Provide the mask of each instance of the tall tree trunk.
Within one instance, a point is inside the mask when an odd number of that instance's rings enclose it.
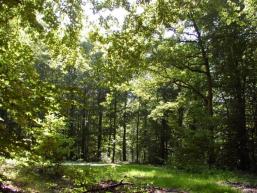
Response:
[[[134,154],[134,147],[132,143],[131,148],[131,159],[132,163],[133,163],[135,159],[133,158],[135,157]]]
[[[122,156],[123,161],[127,161],[127,156],[126,158],[127,150],[126,152],[127,147],[127,143],[126,139],[127,141],[126,136],[126,123],[123,123],[123,141],[122,145],[123,143],[122,148],[122,152],[123,158]]]
[[[123,161],[127,161],[127,156],[126,158],[127,150],[126,152],[127,146],[126,132],[127,120],[127,114],[126,109],[127,111],[126,107],[127,109],[127,93],[125,97],[124,107],[123,122],[123,135],[122,150],[122,156],[123,154],[122,159]]]
[[[137,115],[136,130],[136,163],[139,163],[139,132],[140,118],[140,110],[138,109]]]
[[[101,161],[102,147],[102,124],[103,114],[102,109],[99,109],[99,113],[98,124],[98,136],[97,143],[98,141],[97,146],[98,144],[97,149],[97,157],[98,161]]]
[[[147,142],[147,112],[145,109],[144,114],[144,118],[143,133],[143,139],[144,137],[143,144],[143,161],[145,164],[146,160],[146,156]],[[146,108],[145,106],[144,104],[144,108]]]
[[[252,152],[253,162],[253,170],[257,172],[257,89],[256,87],[256,92],[255,92],[253,101],[254,109],[254,114],[253,118],[254,124],[253,130],[252,143],[253,148]],[[256,86],[257,88],[257,85]]]
[[[84,108],[81,113],[82,113],[82,118],[81,122],[83,123],[81,123],[82,135],[81,146],[82,156],[83,160],[87,161],[85,160],[87,160],[87,152],[86,150],[87,146],[86,141],[87,143],[86,137],[87,133],[86,128],[86,112],[85,108]]]
[[[231,129],[235,131],[236,135],[235,142],[236,140],[237,145],[236,147],[238,160],[236,160],[238,164],[238,168],[241,170],[246,170],[250,168],[250,156],[248,142],[249,142],[248,133],[246,125],[246,98],[245,94],[246,84],[246,77],[245,73],[242,69],[242,64],[246,65],[241,61],[241,57],[246,47],[242,41],[238,41],[234,38],[231,40],[234,40],[232,44],[229,48],[229,58],[230,60],[226,62],[230,65],[229,72],[231,78],[228,86],[230,91],[232,95],[231,99],[232,101],[232,107],[233,111]],[[236,27],[232,30],[237,35],[238,31]]]
[[[207,51],[206,46],[203,41],[202,37],[201,32],[196,22],[192,16],[193,25],[197,35],[198,43],[199,48],[200,48],[203,61],[203,65],[205,69],[206,80],[207,88],[207,94],[204,99],[205,105],[208,113],[211,119],[213,116],[213,86],[212,75],[211,75],[209,59]],[[214,165],[215,163],[215,158],[214,139],[214,126],[212,122],[211,122],[209,126],[210,136],[209,142],[208,163],[210,167]]]
[[[113,127],[113,148],[112,163],[116,162],[115,161],[116,149],[116,132],[117,128],[116,127],[117,111],[117,94],[115,90],[114,97],[114,112]]]
[[[160,155],[161,161],[160,159],[160,164],[163,164],[165,161],[167,157],[167,151],[166,147],[167,141],[167,133],[168,127],[167,122],[164,117],[161,122],[160,137]]]
[[[235,97],[235,109],[233,123],[233,127],[237,130],[237,134],[236,138],[238,142],[238,149],[237,147],[239,160],[238,168],[242,170],[246,170],[249,169],[250,163],[249,153],[248,142],[248,136],[246,126],[245,97],[245,92],[242,84],[239,79],[235,81],[237,82],[237,84],[235,90],[236,88]]]
[[[74,137],[76,137],[75,130],[75,126],[74,113],[75,109],[74,105],[72,105],[69,111],[69,136]],[[72,159],[76,159],[76,155],[75,155],[74,151],[71,151],[69,159],[74,160]],[[74,145],[76,148],[77,142],[76,140]]]
[[[85,87],[84,91],[83,108],[81,112],[82,114],[81,126],[82,132],[81,148],[82,150],[82,157],[84,161],[88,161],[88,125],[89,113],[86,108],[87,102],[87,90]]]
[[[99,89],[98,92],[98,97],[97,101],[98,109],[98,128],[97,145],[97,160],[100,161],[101,161],[102,147],[102,127],[103,113],[103,109],[101,105],[101,101],[102,103],[104,99],[104,94],[103,90]]]
[[[110,159],[111,155],[111,141],[113,128],[112,127],[112,116],[110,116],[109,119],[109,125],[108,140],[108,146],[107,155]]]

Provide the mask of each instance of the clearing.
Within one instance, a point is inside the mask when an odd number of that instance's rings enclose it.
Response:
[[[149,165],[123,164],[108,164],[86,163],[67,162],[57,168],[53,167],[26,166],[13,162],[6,162],[0,166],[1,177],[4,186],[13,190],[31,193],[62,193],[69,192],[73,193],[92,192],[131,192],[144,193],[148,192],[155,193],[163,193],[167,192],[174,193],[234,193],[238,192],[253,193],[257,192],[256,186],[257,182],[257,178],[251,175],[241,174],[243,173],[218,170],[197,170],[193,171],[177,170],[164,167],[160,167]]]

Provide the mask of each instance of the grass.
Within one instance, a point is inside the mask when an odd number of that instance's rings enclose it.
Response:
[[[239,182],[238,181],[248,182],[252,180],[249,176],[240,176],[234,173],[215,170],[211,170],[199,173],[195,173],[175,170],[163,167],[159,167],[142,165],[124,165],[95,167],[85,166],[87,167],[77,166],[69,166],[66,169],[67,175],[69,174],[72,176],[81,176],[80,182],[86,181],[84,182],[91,184],[99,182],[101,180],[106,180],[111,179],[119,181],[125,178],[127,181],[132,182],[139,185],[146,184],[163,187],[170,188],[175,188],[183,190],[194,193],[234,193],[238,192],[236,190],[222,184],[222,182],[227,181]],[[79,171],[80,175],[74,174]]]
[[[15,174],[10,175],[13,181],[20,185],[26,192],[38,192],[42,193],[63,192],[84,192],[89,185],[95,184],[103,180],[112,180],[119,181],[123,179],[126,181],[131,182],[139,186],[146,185],[146,184],[160,187],[173,188],[186,191],[192,193],[235,193],[239,191],[223,184],[224,181],[237,182],[242,182],[250,184],[257,184],[257,179],[252,176],[229,171],[213,170],[202,170],[198,172],[194,172],[171,169],[166,167],[159,167],[148,165],[121,164],[119,165],[107,165],[89,164],[83,165],[65,164],[57,174],[55,170],[50,170],[43,175],[36,172],[30,167],[12,168],[12,170]],[[62,174],[59,178],[59,174]]]

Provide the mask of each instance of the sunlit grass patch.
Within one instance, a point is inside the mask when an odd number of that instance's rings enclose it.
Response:
[[[238,192],[238,191],[219,182],[228,181],[234,181],[243,180],[244,178],[241,179],[231,172],[220,171],[216,170],[201,173],[195,173],[183,171],[175,170],[163,167],[148,166],[142,165],[130,165],[112,166],[95,167],[89,166],[75,166],[67,168],[69,170],[78,171],[82,172],[83,177],[89,184],[96,183],[102,180],[114,180],[119,181],[123,179],[131,182],[135,184],[141,185],[145,184],[169,188],[175,188],[183,190],[194,193],[234,193]]]
[[[191,193],[237,193],[238,191],[223,183],[227,181],[236,182],[243,182],[251,184],[257,184],[257,179],[248,175],[244,175],[233,172],[217,170],[210,170],[195,172],[186,171],[148,165],[124,164],[117,165],[113,164],[112,165],[90,164],[78,164],[74,163],[61,166],[59,174],[62,174],[60,176],[56,176],[55,170],[48,170],[43,174],[37,171],[34,166],[26,167],[14,167],[14,165],[8,169],[9,174],[14,182],[20,185],[25,192],[38,192],[42,193],[65,192],[79,193],[88,189],[93,185],[97,184],[102,181],[106,181],[110,180],[118,182],[122,180],[133,183],[135,186],[142,187],[149,185],[159,187],[182,190]]]

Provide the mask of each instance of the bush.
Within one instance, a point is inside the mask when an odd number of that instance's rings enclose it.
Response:
[[[72,144],[73,146],[74,142],[73,138],[67,136],[67,130],[65,122],[65,119],[62,117],[58,117],[54,114],[50,114],[46,116],[44,121],[38,123],[42,126],[39,128],[35,128],[34,131],[35,136],[36,140],[36,145],[34,146],[34,150],[38,156],[39,155],[44,161],[46,160],[50,160],[51,162],[58,163],[66,159],[67,155],[68,157],[72,148]]]

